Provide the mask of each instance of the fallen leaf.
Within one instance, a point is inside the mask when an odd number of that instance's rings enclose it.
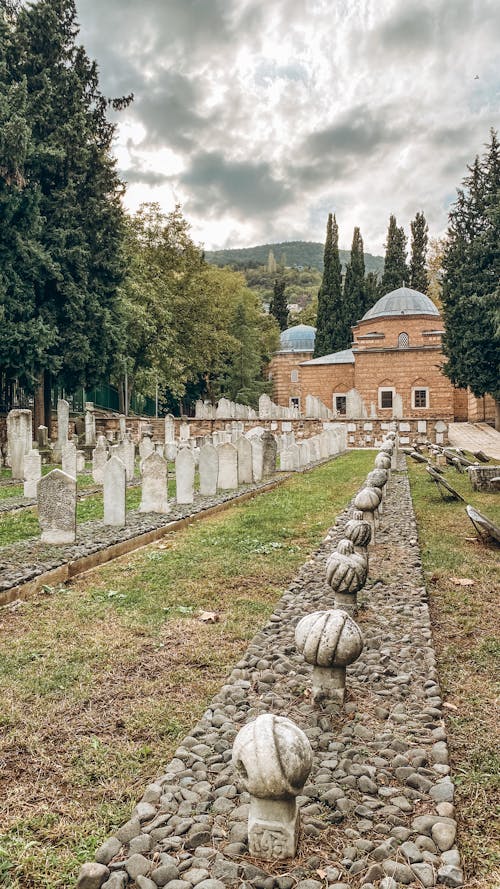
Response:
[[[199,615],[198,619],[203,622],[211,623],[215,623],[219,621],[220,617],[218,613],[209,611],[204,611]]]
[[[448,702],[444,702],[443,705],[443,707],[454,711],[458,711],[458,707],[455,705]]]
[[[471,579],[467,578],[450,577],[450,581],[456,585],[463,586],[469,586],[474,585],[475,581]]]

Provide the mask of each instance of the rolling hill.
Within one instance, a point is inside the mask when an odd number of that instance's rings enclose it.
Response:
[[[204,252],[206,259],[209,263],[219,266],[229,266],[242,269],[264,265],[268,262],[269,251],[272,250],[275,258],[279,264],[285,255],[285,266],[290,267],[298,266],[315,268],[322,272],[323,268],[323,261],[324,245],[318,242],[298,241],[285,242],[265,244],[252,247],[209,251]],[[367,272],[373,271],[381,275],[385,258],[365,253],[365,263]],[[341,262],[344,268],[349,260],[349,251],[339,250]]]

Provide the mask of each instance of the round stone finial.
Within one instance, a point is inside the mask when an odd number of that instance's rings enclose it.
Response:
[[[359,627],[345,611],[338,609],[316,612],[307,615],[300,620],[296,627],[295,634],[295,641],[297,649],[302,653],[307,663],[321,667],[346,666],[354,662],[359,656],[363,648],[363,638]]]
[[[335,592],[354,595],[365,585],[367,577],[367,561],[360,555],[355,553],[353,543],[349,539],[344,539],[339,542],[337,548],[328,559],[326,565],[326,580]]]
[[[243,727],[238,733],[234,742],[232,756],[233,764],[244,787],[251,795],[262,799],[281,800],[297,796],[302,789],[311,769],[313,759],[311,745],[305,733],[289,719],[271,714],[263,714]]]
[[[348,521],[344,529],[344,533],[346,538],[351,541],[354,547],[367,547],[371,540],[372,532],[370,523],[359,519],[353,519]]]
[[[358,492],[354,500],[354,507],[363,511],[364,512],[374,512],[378,507],[381,499],[376,489],[371,486],[367,486]]]
[[[395,441],[396,437],[396,432],[394,431],[390,431],[385,435],[385,439]]]
[[[374,464],[376,468],[379,468],[387,470],[391,469],[391,459],[389,455],[385,452],[380,452],[375,458]]]
[[[388,480],[388,473],[386,469],[382,468],[376,468],[376,469],[368,473],[366,480],[367,486],[371,486],[377,488],[383,488],[383,486],[387,484]]]

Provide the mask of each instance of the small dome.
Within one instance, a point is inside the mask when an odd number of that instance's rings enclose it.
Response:
[[[427,315],[439,316],[439,311],[431,299],[424,294],[415,290],[405,287],[401,287],[381,297],[365,314],[361,320],[368,320],[380,317],[388,316]]]
[[[280,336],[280,351],[314,352],[316,328],[312,326],[300,324],[289,328],[283,331]]]

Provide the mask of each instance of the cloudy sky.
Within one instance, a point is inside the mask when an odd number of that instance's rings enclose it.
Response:
[[[126,205],[133,211],[144,201],[158,201],[167,211],[180,201],[196,238],[209,249],[295,239],[324,240],[327,212],[336,212],[341,246],[350,247],[353,226],[360,225],[367,251],[381,254],[391,211],[407,229],[417,210],[424,210],[433,236],[445,230],[448,209],[469,161],[481,150],[491,126],[498,126],[500,93],[500,5],[497,0],[140,0],[77,0],[82,42],[100,65],[102,91],[111,96],[134,93],[135,103],[119,115],[116,150],[122,176],[128,183]]]

